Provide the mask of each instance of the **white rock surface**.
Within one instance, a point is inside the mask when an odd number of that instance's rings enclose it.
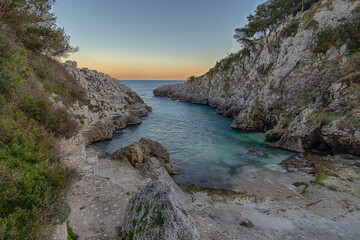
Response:
[[[335,27],[345,22],[352,15],[351,11],[360,5],[360,1],[342,0],[322,0],[312,6],[309,10],[287,19],[269,34],[267,41],[259,39],[249,48],[222,60],[212,69],[207,73],[183,84],[163,86],[153,91],[156,96],[162,96],[189,102],[209,105],[216,108],[218,112],[235,118],[231,126],[240,130],[261,131],[271,131],[267,135],[268,139],[274,141],[282,140],[278,142],[278,146],[292,150],[301,151],[317,148],[320,144],[336,151],[347,149],[344,142],[338,145],[326,146],[329,141],[322,138],[320,130],[315,138],[313,131],[307,131],[293,130],[297,128],[307,130],[313,122],[319,124],[311,118],[303,119],[307,123],[294,120],[306,109],[313,109],[316,114],[329,107],[340,117],[345,114],[360,121],[359,105],[355,103],[360,101],[357,88],[359,76],[358,70],[354,70],[354,66],[358,63],[352,58],[346,56],[347,45],[331,48],[325,53],[315,53],[317,34],[328,27]],[[282,30],[293,21],[300,21],[299,28],[293,36],[284,37]],[[322,125],[329,124],[323,120]],[[352,145],[359,149],[360,145]],[[349,82],[353,82],[353,87],[350,86]],[[348,139],[354,139],[352,134]],[[309,125],[304,129],[304,124]],[[338,89],[337,85],[343,86]],[[326,138],[332,137],[327,134]]]
[[[96,141],[106,140],[112,137],[112,133],[116,130],[124,128],[128,125],[137,124],[142,121],[138,117],[146,115],[151,111],[151,107],[145,104],[141,98],[133,91],[120,81],[98,71],[85,68],[79,69],[76,62],[68,61],[64,63],[66,68],[74,77],[84,89],[91,104],[88,106],[83,103],[79,102],[73,105],[70,110],[77,116],[82,125],[81,131],[83,134],[86,144]]]
[[[123,225],[121,229],[123,239],[137,239],[142,240],[155,239],[178,240],[191,240],[200,239],[200,235],[190,214],[186,212],[185,208],[178,198],[174,189],[168,183],[161,181],[155,181],[150,183],[140,191],[136,193],[129,203],[127,208]]]

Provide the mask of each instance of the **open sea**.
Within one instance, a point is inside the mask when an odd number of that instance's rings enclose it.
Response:
[[[237,178],[241,175],[243,167],[248,166],[263,167],[270,164],[277,164],[294,154],[281,149],[272,148],[272,143],[266,142],[264,133],[240,132],[231,128],[232,118],[226,118],[216,112],[216,110],[208,106],[180,102],[153,96],[153,90],[161,85],[178,83],[184,81],[147,81],[121,81],[138,93],[146,103],[152,107],[153,111],[147,116],[142,118],[142,123],[136,126],[132,126],[116,132],[111,140],[97,143],[96,145],[110,153],[137,141],[143,137],[152,139],[159,142],[167,148],[172,156],[170,162],[179,174],[172,177],[178,184],[193,184],[206,187],[219,188],[230,188],[231,178]],[[254,147],[260,147],[266,149],[269,158],[260,158],[247,152]]]

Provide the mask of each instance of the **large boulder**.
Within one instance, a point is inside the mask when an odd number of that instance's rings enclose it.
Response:
[[[292,151],[300,152],[304,152],[309,149],[315,147],[315,144],[321,141],[319,134],[321,127],[322,123],[319,121],[312,121],[312,114],[314,113],[314,109],[307,108],[302,111],[289,125],[289,126],[276,145],[279,147],[283,147]]]
[[[354,127],[355,124],[349,124],[349,119],[347,122],[346,116],[342,118],[334,121],[328,125],[323,128],[321,133],[324,140],[331,147],[339,152],[347,152],[356,155],[360,155],[360,129]],[[357,120],[352,120],[355,121]]]
[[[152,240],[150,239],[177,240],[185,240],[200,239],[199,233],[195,226],[193,218],[191,216],[186,210],[178,198],[174,189],[171,185],[162,181],[154,181],[145,186],[141,191],[137,192],[129,202],[125,215],[125,219],[120,231],[120,237],[123,239]]]
[[[112,159],[117,160],[130,162],[131,165],[135,167],[141,167],[145,163],[151,163],[150,158],[154,158],[158,159],[159,163],[167,170],[169,174],[175,174],[171,164],[169,164],[170,158],[170,154],[168,150],[163,146],[159,143],[150,139],[142,138],[140,141],[123,148],[121,148],[112,154]]]

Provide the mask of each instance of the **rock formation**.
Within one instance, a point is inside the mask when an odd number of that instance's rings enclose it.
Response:
[[[194,221],[182,205],[177,198],[175,190],[170,185],[165,182],[159,181],[153,181],[146,186],[141,191],[137,192],[129,202],[126,212],[124,222],[121,229],[121,235],[122,239],[137,239],[141,240],[154,239],[181,240],[187,240],[200,239],[200,235],[195,226]]]
[[[77,67],[77,63],[72,61],[68,61],[63,64],[68,71],[85,91],[91,104],[86,105],[79,101],[72,105],[69,111],[78,119],[78,123],[80,127],[79,131],[75,136],[70,139],[64,139],[57,145],[61,149],[63,162],[69,167],[73,168],[80,167],[85,161],[85,146],[93,142],[106,140],[111,138],[114,131],[123,128],[127,126],[141,123],[140,116],[146,115],[151,111],[151,107],[145,104],[141,98],[132,90],[125,85],[120,81],[98,71],[85,68],[81,69]]]
[[[105,140],[111,138],[114,131],[125,127],[128,125],[138,124],[142,121],[138,117],[146,115],[151,111],[151,107],[145,104],[141,98],[133,91],[120,81],[109,76],[109,75],[85,68],[79,69],[76,62],[68,61],[64,63],[66,68],[75,78],[84,89],[90,100],[90,107],[79,102],[72,106],[72,111],[79,119],[83,123],[83,127],[82,131],[88,143]]]
[[[151,163],[150,158],[153,157],[157,158],[161,166],[162,166],[167,170],[170,175],[175,174],[171,164],[169,164],[170,158],[170,154],[167,149],[157,142],[150,139],[143,138],[138,142],[134,143],[126,147],[122,148],[118,150],[112,154],[112,159],[116,160],[127,161],[134,167],[140,168],[144,167],[144,163],[148,164]]]
[[[264,170],[260,175],[265,178],[245,177],[254,181],[264,181],[258,185],[273,192],[272,198],[263,199],[240,192],[231,192],[227,196],[226,191],[187,188],[191,192],[184,193],[173,181],[169,175],[173,171],[169,163],[169,152],[157,142],[145,138],[110,155],[100,155],[94,147],[85,148],[89,143],[110,138],[114,130],[140,122],[139,116],[147,114],[151,110],[134,92],[110,76],[86,69],[78,69],[75,62],[67,62],[65,66],[87,92],[91,105],[78,102],[69,110],[77,116],[81,128],[79,134],[70,139],[65,139],[60,145],[64,152],[65,162],[74,163],[78,170],[77,180],[70,184],[66,198],[72,209],[69,219],[69,224],[81,239],[283,239],[287,238],[298,239],[315,237],[356,239],[359,234],[358,226],[354,224],[359,215],[357,194],[358,184],[358,173],[351,168],[344,168],[347,177],[337,179],[336,174],[323,181],[324,187],[312,186],[309,180],[297,186],[290,185],[296,181],[277,179],[286,176],[281,172],[269,179],[270,170]],[[318,32],[329,25],[336,26],[342,23],[358,5],[360,1],[321,1],[308,11],[286,21],[268,37],[268,43],[260,40],[251,47],[222,61],[205,75],[183,84],[162,87],[153,92],[158,95],[212,106],[225,115],[235,117],[233,127],[241,129],[266,131],[267,138],[278,142],[278,146],[297,151],[304,151],[310,148],[330,148],[336,151],[358,154],[360,133],[357,124],[359,113],[358,77],[354,71],[356,58],[346,58],[347,46],[331,49],[326,53],[313,54],[313,47]],[[282,37],[282,31],[291,21],[300,21],[298,30],[290,37]],[[302,195],[306,186],[311,195],[307,197]],[[250,186],[251,194],[258,193],[258,188]],[[304,164],[303,171],[307,170],[311,159]],[[278,198],[297,204],[273,200]],[[324,200],[325,193],[333,198]],[[296,157],[291,162],[299,162]],[[329,204],[338,209],[329,208]]]
[[[107,178],[99,175],[99,168],[97,158],[93,151],[86,150],[86,146],[93,142],[105,140],[111,138],[114,131],[130,125],[141,123],[140,116],[146,115],[151,111],[151,107],[145,104],[141,98],[132,90],[118,80],[97,71],[85,68],[79,69],[76,62],[68,61],[64,63],[66,69],[74,78],[84,90],[91,104],[85,104],[79,101],[74,104],[68,109],[69,113],[77,118],[79,127],[77,133],[69,139],[63,138],[56,144],[62,161],[68,168],[75,169],[80,178],[85,180],[88,184],[82,185],[78,182],[70,184],[67,199],[71,205],[72,211],[70,218],[71,227],[77,227],[76,221],[84,219],[83,214],[83,208],[78,213],[77,202],[71,201],[74,197],[71,192],[75,187],[74,195],[82,197],[81,190],[89,187],[92,191],[94,186],[100,185],[103,187],[108,183]],[[91,216],[86,216],[88,219],[85,225],[92,223],[90,219],[94,220],[98,226],[93,232],[86,227],[87,232],[81,234],[80,239],[89,239],[89,237],[98,236],[105,232],[116,235],[116,231],[113,225],[103,228],[103,225]],[[67,239],[66,223],[55,227],[53,239]],[[55,101],[56,96],[54,93],[51,100],[57,107],[66,108],[60,101]],[[115,191],[114,196],[121,195],[118,185],[113,184],[111,191]],[[86,190],[86,197],[82,199],[82,204],[87,203],[84,199],[88,200],[88,190]],[[105,204],[111,205],[107,197]],[[108,206],[100,205],[104,209],[108,209]],[[109,191],[106,187],[104,189],[109,196]],[[141,176],[133,174],[135,178]],[[117,210],[112,214],[119,214]],[[143,187],[149,180],[145,183],[140,186]],[[130,188],[136,188],[132,184]],[[164,166],[168,164],[164,162]],[[159,175],[163,173],[160,171]]]
[[[336,152],[344,152],[359,155],[360,143],[360,103],[359,82],[360,77],[358,67],[360,62],[358,54],[350,54],[347,42],[340,46],[330,48],[326,53],[316,52],[317,40],[320,32],[326,29],[333,29],[358,15],[359,1],[339,0],[328,1],[324,0],[313,5],[309,10],[287,19],[269,34],[266,39],[261,39],[254,42],[252,46],[246,47],[238,53],[230,55],[219,62],[205,74],[199,77],[190,79],[187,83],[164,86],[160,87],[154,91],[155,96],[169,97],[173,99],[201,104],[206,104],[216,108],[218,112],[226,116],[235,118],[231,127],[242,130],[264,131],[268,140],[277,141],[278,146],[291,150],[301,152],[311,149],[330,149]],[[285,29],[292,23],[298,23],[298,28],[291,34],[285,34]]]

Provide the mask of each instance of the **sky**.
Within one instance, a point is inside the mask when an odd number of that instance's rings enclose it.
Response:
[[[78,62],[79,67],[85,67],[103,72],[121,80],[184,80],[193,75],[200,75],[206,73],[219,60],[232,52],[239,50],[239,45],[232,37],[235,28],[243,26],[247,23],[246,17],[264,0],[58,0],[53,9],[59,26],[64,28],[66,33],[71,37],[70,42],[72,46],[79,46],[80,50],[67,58]]]

